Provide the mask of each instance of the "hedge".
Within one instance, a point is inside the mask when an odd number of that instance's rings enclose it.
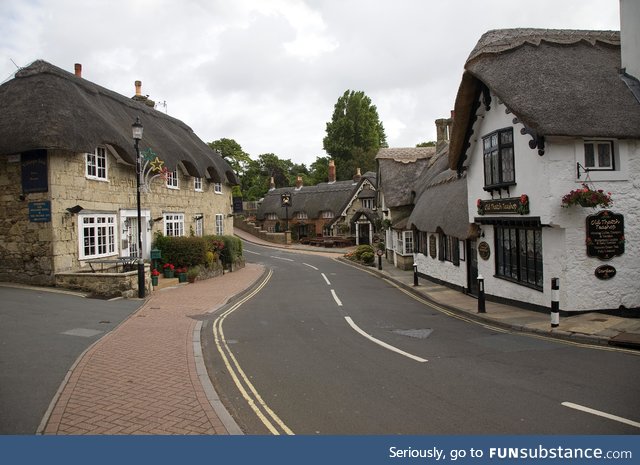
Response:
[[[153,247],[160,250],[162,263],[171,263],[179,267],[190,267],[198,265],[204,265],[208,263],[207,254],[211,252],[219,254],[223,264],[229,264],[235,261],[242,256],[242,241],[234,236],[176,237],[171,237],[157,234],[154,241]]]

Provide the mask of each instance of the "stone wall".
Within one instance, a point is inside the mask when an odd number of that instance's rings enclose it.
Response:
[[[240,217],[234,217],[234,228],[237,228],[265,241],[272,242],[278,244],[291,244],[291,232],[275,233],[268,232],[255,225],[255,223],[246,221],[246,220]]]
[[[138,275],[137,270],[125,272],[116,272],[114,270],[103,272],[66,272],[55,274],[55,286],[64,288],[83,291],[99,297],[116,297],[133,298],[138,297]],[[146,295],[153,291],[152,289],[149,265],[145,265],[145,281]]]

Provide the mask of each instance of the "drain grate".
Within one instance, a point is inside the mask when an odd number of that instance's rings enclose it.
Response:
[[[408,330],[394,330],[391,332],[401,335],[418,339],[425,339],[429,337],[433,331],[432,329],[410,329]]]

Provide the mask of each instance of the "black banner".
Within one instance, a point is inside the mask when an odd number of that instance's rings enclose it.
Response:
[[[36,150],[27,152],[21,154],[22,189],[23,193],[48,192],[48,178],[47,155],[46,150]]]

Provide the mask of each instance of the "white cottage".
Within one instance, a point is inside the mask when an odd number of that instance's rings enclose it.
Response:
[[[484,277],[486,294],[492,298],[537,307],[549,307],[552,299],[552,279],[559,278],[560,310],[570,312],[577,311],[638,309],[640,304],[640,232],[638,217],[640,202],[640,84],[633,73],[639,69],[638,52],[621,54],[621,34],[614,31],[596,31],[508,29],[491,31],[483,35],[468,59],[456,99],[449,159],[451,169],[467,177],[467,215],[480,229],[477,246],[477,271]],[[594,192],[590,196],[603,198],[610,194],[613,204],[601,203],[593,207],[563,206],[563,197],[582,188],[584,183]],[[622,17],[636,15],[633,27],[640,23],[639,8],[623,0],[621,7]],[[622,42],[630,33],[637,44],[637,31],[622,32]]]

